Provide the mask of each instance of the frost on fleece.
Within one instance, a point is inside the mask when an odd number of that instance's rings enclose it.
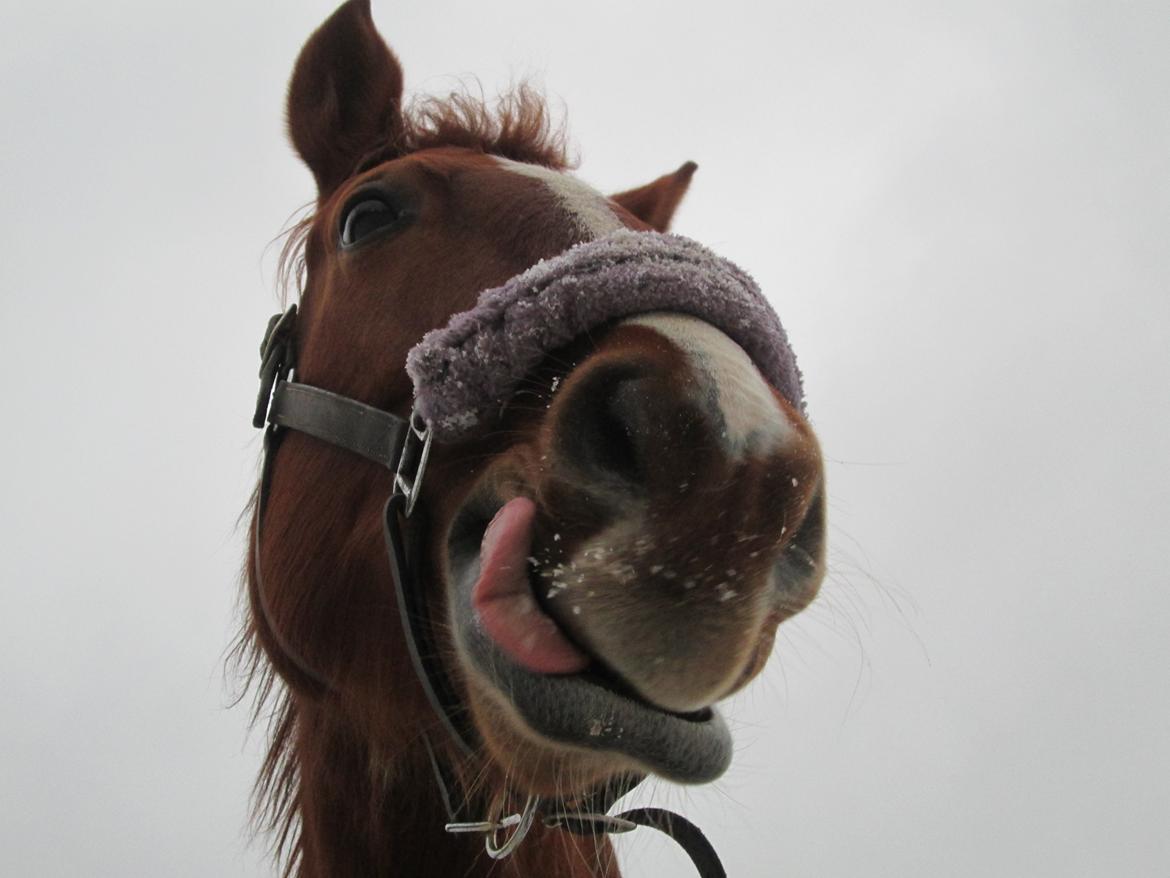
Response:
[[[549,352],[614,319],[655,311],[683,312],[712,324],[742,346],[771,385],[800,409],[804,408],[801,376],[780,320],[748,273],[694,241],[680,236],[623,229],[574,247],[553,258],[542,261],[498,287],[482,291],[475,307],[452,317],[446,327],[429,332],[407,355],[407,370],[414,384],[416,408],[442,442],[465,437],[510,397],[518,384]]]

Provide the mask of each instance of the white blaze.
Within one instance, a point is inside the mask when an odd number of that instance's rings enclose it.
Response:
[[[580,233],[588,241],[625,227],[611,209],[604,195],[570,174],[553,170],[539,165],[523,163],[497,157],[499,164],[514,173],[541,181],[548,187],[577,226]]]
[[[726,431],[723,437],[727,450],[738,455],[770,453],[799,438],[796,429],[789,421],[765,380],[746,352],[720,330],[700,319],[681,314],[659,312],[630,318],[622,323],[645,326],[657,332],[682,351],[690,361],[696,380],[696,390],[702,404],[717,406]]]

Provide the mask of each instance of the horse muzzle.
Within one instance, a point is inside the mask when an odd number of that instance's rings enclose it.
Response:
[[[449,558],[456,639],[475,676],[506,697],[525,724],[552,741],[620,754],[661,775],[692,782],[710,780],[725,769],[731,745],[714,704],[749,681],[764,665],[777,624],[805,606],[815,594],[823,571],[823,496],[819,448],[797,408],[769,385],[746,352],[722,332],[697,318],[657,312],[625,320],[604,335],[589,356],[557,382],[535,448],[526,457],[541,464],[519,476],[485,477],[462,523],[453,529]],[[511,484],[509,498],[498,489]]]

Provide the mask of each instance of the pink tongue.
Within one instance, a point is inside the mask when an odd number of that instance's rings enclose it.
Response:
[[[554,620],[542,611],[532,595],[527,574],[527,560],[530,553],[535,505],[531,499],[520,497],[510,501],[501,508],[487,528],[482,541],[480,576],[473,588],[471,600],[485,631],[501,650],[519,665],[534,672],[548,674],[579,672],[588,665],[590,659],[566,639]]]

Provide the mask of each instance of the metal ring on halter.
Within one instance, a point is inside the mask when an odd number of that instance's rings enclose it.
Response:
[[[532,826],[540,797],[529,795],[524,807],[520,814],[503,818],[485,837],[485,847],[488,854],[492,859],[501,859],[511,854],[525,838]],[[516,825],[515,829],[502,844],[497,844],[496,839],[498,830],[511,825]]]

